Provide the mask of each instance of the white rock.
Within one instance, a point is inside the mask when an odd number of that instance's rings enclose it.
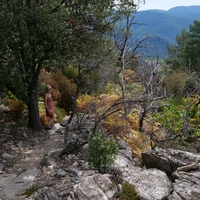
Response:
[[[7,159],[11,159],[15,157],[7,153],[3,153],[2,156],[2,158]]]

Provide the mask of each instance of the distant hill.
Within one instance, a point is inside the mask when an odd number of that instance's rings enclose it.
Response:
[[[150,51],[151,56],[156,56],[158,55],[162,57],[167,56],[166,44],[175,44],[176,40],[176,35],[181,33],[181,30],[184,28],[189,31],[189,25],[193,24],[193,21],[196,20],[200,21],[200,6],[190,6],[188,7],[182,6],[178,7],[174,7],[167,11],[161,10],[153,10],[139,11],[136,15],[134,20],[138,23],[131,28],[135,38],[136,35],[140,39],[147,35],[154,37],[148,41],[147,45],[152,48]],[[160,39],[156,39],[157,36]]]

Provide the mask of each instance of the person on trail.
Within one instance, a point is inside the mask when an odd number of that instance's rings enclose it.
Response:
[[[46,111],[46,115],[49,119],[49,121],[46,127],[46,129],[51,129],[52,127],[52,125],[56,116],[55,112],[53,99],[52,96],[52,89],[51,85],[47,85],[46,88],[44,102]]]

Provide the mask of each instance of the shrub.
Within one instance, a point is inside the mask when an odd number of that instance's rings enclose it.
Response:
[[[77,107],[79,111],[86,111],[89,107],[90,109],[90,104],[95,102],[96,101],[94,97],[90,95],[84,94],[80,96],[77,100]]]
[[[57,106],[61,107],[59,108],[64,108],[65,111],[68,112],[71,110],[72,110],[73,100],[72,96],[73,97],[75,96],[76,88],[76,84],[72,81],[66,78],[61,71],[57,71],[59,72],[52,73],[52,78],[56,81],[57,85],[57,89],[60,93],[60,97],[61,98],[57,99]]]
[[[118,146],[116,142],[112,139],[104,137],[100,134],[96,134],[98,135],[93,136],[89,143],[89,164],[90,166],[95,168],[100,172],[107,172],[111,167],[115,159],[118,154]]]
[[[168,100],[169,106],[164,107],[158,113],[154,114],[155,118],[155,121],[159,122],[163,128],[164,127],[170,134],[170,138],[171,137],[177,136],[177,138],[173,140],[173,144],[174,142],[173,148],[177,148],[177,147],[182,150],[187,150],[187,152],[189,148],[185,146],[190,146],[190,152],[194,146],[198,151],[200,132],[200,114],[199,110],[200,106],[199,101],[199,96],[194,96],[190,98],[181,98],[178,102],[177,99],[171,99],[169,102]],[[172,139],[171,142],[167,144],[171,147],[172,147]]]
[[[52,93],[54,101],[57,101],[57,106],[64,109],[67,113],[68,112],[71,110],[72,110],[73,100],[72,96],[73,98],[75,95],[76,89],[76,85],[73,80],[70,80],[66,78],[62,72],[63,71],[57,71],[48,73],[41,72],[39,79],[39,86],[38,93],[39,95],[43,100],[46,84],[50,84],[52,87],[53,88]]]
[[[189,97],[194,94],[196,93],[197,95],[200,91],[200,84],[198,83],[198,79],[196,75],[195,74],[191,74],[187,76],[186,82],[184,88],[184,95],[185,97]]]
[[[27,110],[23,102],[15,98],[16,99],[10,99],[8,100],[9,104],[10,112],[11,110],[10,114],[12,115],[14,121],[16,122],[17,126],[26,126],[27,124],[27,114],[28,116]]]
[[[19,101],[21,100],[13,99],[9,99],[8,102],[9,102],[9,106],[11,111],[15,111],[18,112],[18,113],[23,111],[24,110],[24,106],[23,102]]]
[[[164,84],[166,89],[167,95],[171,96],[172,95],[176,97],[182,97],[184,92],[184,88],[186,83],[187,74],[182,72],[174,72],[172,73],[167,75],[164,80]]]
[[[64,116],[66,115],[65,110],[56,106],[55,107],[55,112],[57,116],[58,117],[56,117],[58,122],[61,122],[62,121]]]
[[[134,185],[131,184],[127,182],[126,182],[122,184],[122,190],[119,194],[120,200],[139,200],[139,198],[137,194],[137,192]]]

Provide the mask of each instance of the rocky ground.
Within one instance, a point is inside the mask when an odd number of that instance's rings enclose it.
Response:
[[[33,185],[33,179],[36,180],[35,177],[40,178],[44,175],[41,170],[44,164],[44,157],[53,152],[61,152],[63,145],[63,136],[64,128],[58,124],[54,124],[54,128],[48,131],[44,129],[42,132],[38,133],[33,132],[25,128],[17,128],[11,124],[1,122],[0,125],[0,187],[0,191],[5,185],[9,185],[8,191],[6,190],[9,194],[10,199],[17,199],[20,197],[15,197]],[[20,184],[9,184],[18,177],[19,178],[18,183],[23,182],[20,188]],[[30,180],[26,181],[19,179],[24,179],[24,176],[30,176]],[[8,196],[5,193],[4,196]],[[0,199],[4,198],[0,196]]]
[[[25,128],[18,128],[11,123],[7,123],[3,119],[0,123],[0,200],[112,200],[120,199],[118,195],[122,188],[122,183],[127,182],[134,185],[141,200],[159,200],[163,199],[170,200],[200,200],[200,192],[199,188],[200,182],[200,155],[182,151],[165,148],[157,148],[142,153],[142,163],[134,157],[130,148],[124,141],[118,139],[119,153],[115,161],[113,170],[108,174],[101,174],[88,166],[88,141],[91,135],[92,119],[87,119],[81,128],[77,130],[76,122],[71,124],[70,131],[67,138],[68,146],[74,146],[71,144],[83,144],[80,149],[73,154],[66,155],[61,158],[59,156],[63,148],[64,134],[65,128],[58,124],[54,124],[54,128],[48,131],[44,130],[39,133],[35,133]]]

